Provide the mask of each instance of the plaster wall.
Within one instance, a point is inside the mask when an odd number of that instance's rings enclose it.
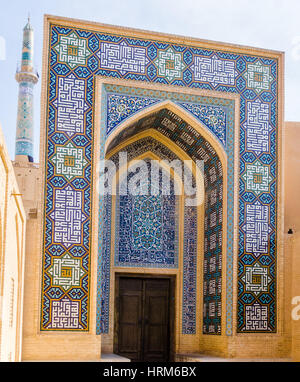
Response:
[[[22,331],[23,290],[24,274],[25,238],[26,221],[25,214],[19,189],[16,180],[12,164],[9,157],[5,143],[3,134],[0,127],[0,361],[20,361],[21,357]]]

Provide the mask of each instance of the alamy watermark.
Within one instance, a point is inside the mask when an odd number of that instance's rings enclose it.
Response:
[[[0,36],[0,61],[2,61],[6,60],[6,42],[3,36]]]
[[[292,310],[291,316],[292,314],[292,319],[296,321],[296,320],[300,320],[300,296],[296,296],[292,298],[292,305],[296,305],[295,306]]]
[[[98,173],[98,193],[101,195],[129,195],[133,196],[164,195],[185,195],[185,205],[190,206],[198,206],[202,204],[204,200],[204,161],[180,160],[151,160],[147,159],[143,160],[134,160],[129,163],[126,152],[119,152],[118,165],[112,160],[103,160],[99,162]]]

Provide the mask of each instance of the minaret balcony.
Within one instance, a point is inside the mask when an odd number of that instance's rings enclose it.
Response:
[[[21,69],[17,68],[15,76],[15,78],[18,83],[23,82],[31,82],[35,84],[37,83],[39,79],[39,75],[37,71],[34,69],[30,68],[26,68],[22,67]]]

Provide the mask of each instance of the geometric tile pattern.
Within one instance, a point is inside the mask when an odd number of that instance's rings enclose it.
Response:
[[[271,231],[269,224],[269,207],[263,205],[258,201],[253,204],[246,204],[246,221],[242,228],[244,230],[246,238],[246,242],[245,251],[252,254],[257,257],[261,254],[267,254],[269,250],[269,235]]]
[[[226,111],[221,107],[217,107],[188,103],[180,103],[180,106],[182,106],[208,127],[215,135],[220,141],[226,149]]]
[[[193,71],[194,79],[197,81],[206,82],[210,83],[213,87],[215,87],[220,84],[227,85],[234,85],[238,73],[235,68],[235,62],[230,60],[225,60],[218,58],[217,54],[215,54],[211,57],[207,57],[195,56],[193,65],[191,65],[191,70]]]
[[[146,49],[142,47],[134,47],[129,45],[126,41],[123,41],[119,44],[105,42],[101,42],[100,50],[97,55],[100,59],[100,66],[102,69],[117,70],[122,74],[126,74],[127,72],[131,72],[143,74],[145,73],[146,67],[149,61],[146,54]]]
[[[68,254],[66,254],[60,258],[53,258],[53,264],[48,270],[48,274],[52,275],[52,285],[56,286],[60,286],[64,289],[67,290],[75,286],[80,286],[80,280],[82,276],[86,273],[81,267],[81,263],[80,259],[74,258]]]
[[[246,305],[245,324],[245,330],[248,331],[257,332],[264,331],[262,332],[268,331],[268,311],[266,306],[261,306],[260,304],[256,303],[252,305]]]
[[[196,334],[196,323],[197,319],[196,314],[196,300],[197,292],[196,294],[197,282],[197,212],[197,208],[190,206],[186,206],[184,214],[184,247],[185,249],[183,265],[183,277],[182,318],[182,334]]]
[[[239,143],[240,173],[238,215],[239,221],[237,322],[237,328],[233,328],[232,312],[233,306],[232,285],[226,280],[226,334],[231,335],[233,330],[253,333],[263,331],[275,333],[277,312],[276,301],[276,261],[277,245],[276,241],[277,197],[277,143],[278,83],[277,79],[278,63],[276,59],[259,57],[250,53],[226,52],[190,45],[170,43],[163,41],[132,38],[99,31],[85,30],[51,24],[48,69],[48,95],[45,148],[46,200],[45,206],[43,270],[42,313],[41,330],[63,330],[68,327],[74,330],[88,330],[89,316],[89,264],[91,204],[91,171],[93,143],[94,76],[98,75],[144,82],[219,91],[230,94],[235,93],[240,96],[240,138]],[[82,277],[80,287],[71,289],[66,297],[63,288],[51,286],[50,276],[47,272],[57,251],[62,255],[67,252],[80,257],[87,276]],[[71,241],[53,242],[52,230],[54,226],[58,236],[62,238],[62,232],[55,220],[60,218],[58,203],[54,205],[58,190],[65,190],[68,185],[74,191],[81,192],[81,218],[76,208],[77,225],[76,236],[70,236]],[[268,225],[268,252],[264,253],[266,229],[261,229],[261,241],[257,252],[247,252],[245,230],[247,206],[258,202],[268,207],[269,214]],[[51,160],[57,153],[56,147],[66,145],[70,141],[74,147],[83,149],[83,157],[87,162],[83,175],[69,178],[55,172],[55,165]],[[257,295],[247,290],[244,279],[246,266],[252,266],[255,261],[268,268],[268,274],[271,279],[268,290]],[[78,311],[78,320],[71,321],[71,310],[64,309],[63,302]],[[216,314],[220,308],[217,304],[208,303],[208,314]],[[232,265],[227,260],[226,271],[230,278],[232,274]],[[217,287],[212,281],[207,290],[215,291]],[[162,52],[170,54],[170,63],[167,56],[162,57]],[[233,208],[230,206],[229,217],[233,217]],[[232,151],[226,147],[226,152],[229,157]],[[184,98],[175,103],[186,102]],[[213,241],[207,245],[215,246]],[[247,223],[248,233],[251,226]],[[219,238],[215,235],[215,244]],[[255,247],[249,244],[248,249]],[[168,99],[167,95],[160,98]],[[59,299],[52,297],[60,295]]]
[[[114,93],[108,93],[107,96],[108,100],[107,105],[107,124],[106,133],[109,134],[122,123],[126,119],[133,116],[137,112],[145,109],[148,107],[165,100],[164,94],[160,94],[150,97],[139,97],[127,94],[117,94],[114,90]],[[185,102],[176,102],[177,100],[174,94],[168,92],[168,98],[172,100],[185,109],[204,124],[220,141],[226,149],[226,115],[228,111],[226,106],[222,105],[222,106]]]
[[[87,47],[87,40],[83,38],[79,38],[75,32],[71,32],[68,36],[60,35],[59,37],[59,41],[54,48],[58,55],[58,61],[67,64],[72,68],[76,67],[78,65],[86,65],[86,60],[91,54],[90,50]]]
[[[116,126],[122,122],[127,118],[132,116],[133,114],[159,102],[159,99],[153,99],[149,98],[137,97],[115,94],[108,94],[108,102],[107,125],[107,134],[109,134]]]
[[[158,50],[158,58],[153,63],[157,66],[159,75],[166,77],[170,81],[177,79],[182,79],[182,73],[186,65],[184,64],[182,54],[177,52],[171,47],[166,50]]]
[[[99,249],[98,264],[97,287],[97,311],[96,315],[97,333],[109,333],[110,294],[110,288],[111,258],[111,240],[112,224],[111,220],[112,212],[112,195],[104,195],[102,218],[107,223],[103,225],[102,235],[99,235]],[[100,221],[98,226],[101,226]]]
[[[134,197],[134,201],[132,211],[132,228],[133,238],[132,243],[133,249],[137,249],[147,250],[152,249],[156,251],[161,249],[163,244],[162,237],[162,214],[167,210],[163,207],[161,198],[155,195],[143,195]]]
[[[258,155],[263,152],[269,152],[270,146],[270,132],[273,131],[269,121],[270,119],[270,111],[269,104],[263,102],[258,99],[255,101],[247,101],[247,117],[246,122],[244,125],[246,132],[246,146],[248,150],[252,150],[254,152]]]
[[[267,292],[268,290],[268,286],[271,281],[271,277],[268,274],[268,267],[265,267],[261,266],[257,263],[253,266],[247,266],[245,270],[245,276],[241,278],[245,282],[246,290],[247,292],[251,292],[257,295],[262,292]]]
[[[248,63],[247,66],[247,71],[245,72],[243,77],[246,79],[248,87],[255,90],[258,93],[265,90],[270,90],[270,86],[273,80],[273,78],[270,71],[270,66],[268,65],[264,65],[259,61],[255,63]]]
[[[158,191],[158,195],[151,195],[150,184],[150,176],[151,172],[150,161],[146,161],[148,168],[148,188],[147,195],[118,195],[117,199],[116,214],[115,241],[115,266],[145,267],[156,267],[177,268],[178,264],[178,222],[175,216],[178,214],[176,197],[174,194],[174,185],[171,181],[171,195],[164,195],[162,187]],[[129,184],[134,175],[132,171],[127,178],[126,184]],[[162,183],[162,172],[160,169],[158,183],[161,187]]]
[[[82,213],[83,196],[81,191],[75,191],[69,186],[62,190],[60,189],[55,190],[54,207],[53,212],[49,215],[53,220],[54,224],[53,231],[53,242],[62,244],[67,248],[74,244],[79,244],[81,240],[82,225],[86,217],[84,213]]]
[[[49,324],[49,329],[67,330],[82,329],[82,328],[79,322],[80,306],[79,302],[73,301],[67,298],[64,298],[58,301],[53,300],[51,303],[51,311],[53,316],[50,326]]]
[[[245,186],[247,191],[253,192],[257,195],[263,192],[269,192],[269,185],[273,179],[270,173],[270,169],[268,165],[263,165],[258,159],[252,164],[246,164],[246,171],[242,177],[245,182]]]
[[[206,188],[205,203],[205,218],[204,225],[205,229],[204,242],[204,271],[203,292],[204,296],[203,317],[203,334],[221,334],[221,297],[222,293],[221,284],[222,280],[221,276],[222,272],[222,249],[223,195],[222,168],[219,164],[219,166],[208,168],[208,175],[210,178],[210,186]]]
[[[58,175],[62,175],[71,181],[74,177],[82,177],[84,169],[87,164],[87,162],[83,156],[83,148],[77,148],[70,142],[64,146],[56,146],[56,151],[55,155],[50,160],[55,164],[55,173]]]
[[[57,99],[53,103],[57,108],[57,130],[64,132],[70,137],[74,135],[74,133],[84,133],[84,113],[88,107],[84,99],[85,95],[85,84],[83,80],[79,80],[72,74],[68,77],[59,78],[58,83],[58,95]]]

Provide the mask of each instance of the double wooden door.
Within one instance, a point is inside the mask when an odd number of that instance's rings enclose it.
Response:
[[[155,361],[166,362],[170,360],[170,321],[171,279],[145,278],[118,277],[116,284],[117,289],[116,294],[116,311],[115,346],[114,351],[118,354],[128,358],[132,361]]]

